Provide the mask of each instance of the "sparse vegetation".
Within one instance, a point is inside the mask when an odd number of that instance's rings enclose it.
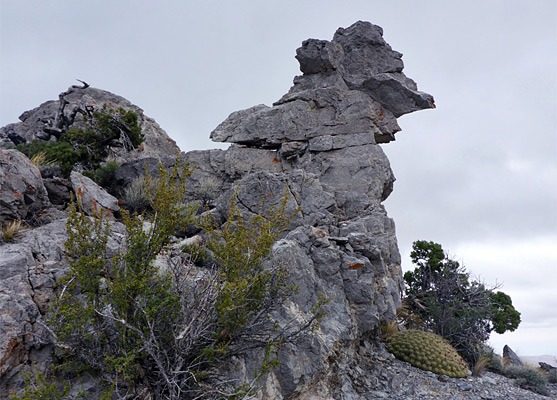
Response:
[[[476,377],[481,375],[485,369],[489,366],[491,362],[491,358],[486,355],[482,354],[477,359],[472,369],[472,376]]]
[[[513,308],[511,298],[504,293],[487,287],[481,282],[473,280],[468,272],[457,262],[448,257],[441,246],[435,242],[415,241],[411,255],[413,263],[418,267],[413,271],[407,271],[404,275],[406,298],[406,303],[425,323],[425,327],[447,339],[467,361],[473,364],[478,359],[478,350],[488,339],[492,331],[499,333],[516,330],[520,322],[520,313]]]
[[[80,168],[94,175],[105,172],[95,172],[107,158],[110,146],[124,146],[128,151],[140,145],[143,140],[141,136],[141,128],[138,123],[138,117],[136,113],[130,110],[127,111],[121,108],[114,110],[105,107],[100,111],[94,111],[86,121],[89,126],[85,129],[70,129],[62,133],[57,141],[48,141],[36,140],[30,143],[22,144],[15,147],[32,159],[37,156],[52,164],[58,164],[61,168],[61,173],[66,178],[78,163]]]
[[[312,316],[301,326],[279,326],[270,316],[295,290],[288,282],[285,266],[265,264],[272,246],[288,222],[285,212],[286,196],[281,206],[266,213],[243,219],[232,199],[227,222],[221,228],[210,219],[203,220],[202,225],[206,231],[207,245],[214,256],[214,266],[210,268],[195,267],[186,253],[167,247],[174,233],[182,225],[192,223],[195,209],[185,216],[182,201],[189,169],[177,163],[170,173],[160,168],[157,178],[145,177],[145,192],[152,209],[148,230],[138,215],[123,211],[123,220],[126,230],[125,239],[117,253],[109,255],[111,223],[101,218],[88,218],[72,204],[67,226],[68,238],[66,244],[69,272],[58,284],[60,291],[49,314],[49,325],[60,363],[57,370],[69,372],[86,371],[94,374],[121,398],[131,398],[140,394],[159,399],[250,399],[256,390],[257,379],[245,384],[231,381],[223,376],[222,368],[236,355],[258,348],[265,354],[257,373],[262,374],[277,365],[276,353],[279,346],[295,339],[305,331],[310,329],[325,315],[321,309],[324,299],[316,307]]]
[[[28,228],[23,221],[19,220],[15,220],[1,227],[0,233],[0,237],[5,243],[13,241],[20,235],[24,232],[28,230]]]
[[[47,166],[51,166],[56,165],[54,161],[50,160],[46,152],[39,152],[35,154],[30,158],[31,163],[35,165],[36,166],[42,166],[46,167]]]
[[[62,400],[66,399],[70,391],[70,386],[66,383],[58,383],[48,379],[42,372],[35,371],[35,374],[27,373],[24,378],[24,380],[26,385],[24,390],[20,394],[12,393],[10,398],[13,400]]]
[[[539,394],[546,395],[549,393],[546,386],[546,380],[543,374],[536,370],[532,368],[526,366],[522,366],[508,365],[503,370],[503,374],[511,378],[515,379],[518,385],[522,388],[527,389]]]
[[[396,320],[388,322],[383,322],[380,324],[381,334],[382,339],[387,339],[399,331],[399,325]]]
[[[130,211],[139,213],[143,213],[149,209],[149,200],[147,196],[146,186],[145,181],[145,177],[141,176],[134,179],[128,187],[124,190],[123,199],[127,206]]]
[[[477,353],[479,358],[483,358],[487,360],[485,367],[497,373],[501,373],[503,366],[503,361],[501,356],[496,353],[493,348],[484,344],[484,345],[480,346]]]
[[[117,170],[119,166],[118,162],[110,161],[104,165],[94,170],[90,171],[84,171],[83,174],[91,179],[101,186],[104,187],[110,186],[114,179],[116,170]]]
[[[548,382],[553,384],[557,384],[557,369],[552,369],[546,373],[546,378]]]
[[[205,246],[200,243],[191,243],[183,245],[180,249],[186,254],[189,255],[191,262],[196,265],[200,264],[209,259],[209,255]]]

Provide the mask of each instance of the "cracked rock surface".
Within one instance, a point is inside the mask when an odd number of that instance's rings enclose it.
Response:
[[[278,313],[279,320],[304,324],[323,293],[331,300],[326,306],[327,315],[316,332],[303,337],[298,343],[283,346],[277,355],[282,363],[263,378],[259,399],[329,399],[342,400],[371,398],[364,385],[362,390],[348,370],[336,366],[349,366],[365,371],[365,357],[358,356],[364,339],[372,336],[381,320],[392,320],[400,303],[402,274],[394,224],[382,204],[393,189],[394,177],[387,158],[379,144],[392,141],[399,127],[395,118],[406,113],[434,107],[432,96],[417,90],[416,84],[403,74],[402,54],[392,50],[382,37],[382,29],[367,22],[358,22],[345,29],[339,28],[331,41],[311,39],[305,41],[296,53],[303,75],[295,77],[293,88],[272,106],[260,105],[233,113],[211,133],[212,140],[231,143],[230,149],[184,152],[179,157],[197,167],[189,178],[187,195],[193,200],[203,202],[218,220],[225,221],[230,199],[237,192],[238,207],[243,215],[248,216],[279,204],[288,195],[287,212],[299,211],[274,247],[269,263],[282,263],[288,270],[290,279],[299,289]],[[62,254],[65,231],[63,220],[58,220],[27,233],[15,243],[0,245],[0,334],[5,339],[0,346],[0,380],[16,387],[22,365],[46,365],[50,352],[49,344],[41,341],[39,324],[54,289],[55,278],[64,273]],[[144,151],[134,153],[116,172],[110,193],[119,193],[147,168],[154,175],[159,161],[170,167],[174,162],[174,144],[154,134],[152,142],[147,136]],[[22,115],[22,123],[2,128],[0,135],[9,131],[30,139],[41,126],[41,115],[57,109],[50,102]],[[238,357],[231,377],[248,382],[260,365],[261,353],[255,350]],[[115,104],[126,104],[127,100],[97,89],[75,89],[76,103],[89,96],[100,104],[105,99]],[[158,125],[141,114],[144,132],[147,124]],[[114,223],[113,239],[118,237],[118,223]]]

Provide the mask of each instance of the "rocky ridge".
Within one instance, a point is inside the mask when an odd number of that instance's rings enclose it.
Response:
[[[417,85],[403,74],[402,56],[383,40],[381,27],[360,21],[345,29],[339,28],[332,41],[309,39],[296,51],[303,75],[296,77],[292,89],[271,107],[261,105],[233,113],[211,133],[212,140],[233,143],[227,150],[192,151],[179,156],[196,167],[188,182],[188,195],[192,201],[203,201],[218,220],[225,221],[230,197],[237,191],[238,206],[244,216],[259,213],[262,198],[266,209],[280,203],[285,193],[289,195],[287,210],[301,210],[281,239],[274,246],[271,261],[288,266],[290,278],[300,289],[280,312],[280,319],[302,322],[318,302],[319,293],[326,293],[331,301],[326,305],[328,314],[316,334],[308,335],[295,345],[287,345],[279,351],[280,366],[265,376],[258,399],[333,399],[337,400],[385,398],[401,399],[436,398],[460,398],[474,392],[459,381],[438,382],[437,378],[393,359],[379,344],[370,344],[380,321],[393,319],[400,300],[402,277],[394,224],[382,204],[392,191],[394,179],[388,160],[379,144],[391,142],[399,128],[395,118],[406,113],[434,107],[433,97],[417,90]],[[43,319],[57,279],[67,271],[63,256],[64,228],[64,196],[55,190],[62,189],[92,193],[89,212],[94,215],[98,204],[108,204],[117,212],[117,200],[76,172],[67,183],[56,177],[41,179],[40,172],[15,150],[0,150],[0,187],[1,223],[43,213],[42,225],[13,242],[0,244],[0,337],[0,395],[22,386],[22,372],[35,365],[44,370],[51,359],[51,347],[44,333]],[[89,87],[72,87],[55,100],[22,114],[20,123],[0,128],[0,147],[44,137],[45,125],[52,126],[64,100],[73,114],[74,107],[122,107],[139,113],[145,141],[141,150],[127,153],[115,148],[113,158],[122,163],[107,191],[119,198],[136,177],[155,172],[159,161],[168,166],[173,165],[178,148],[160,127],[136,106],[111,93]],[[233,378],[248,382],[262,354],[256,351],[238,358]],[[111,226],[111,248],[115,251],[122,238],[122,225],[115,221]],[[436,397],[435,390],[451,392],[451,397]],[[409,375],[417,384],[406,384],[404,377]],[[18,159],[18,167],[1,159]],[[30,169],[33,179],[17,171]],[[85,383],[94,394],[94,380]],[[78,114],[73,123],[82,123]]]

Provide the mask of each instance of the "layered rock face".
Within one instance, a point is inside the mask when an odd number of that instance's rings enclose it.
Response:
[[[278,204],[286,190],[291,196],[291,207],[300,207],[300,213],[287,234],[274,246],[273,261],[288,265],[291,279],[300,289],[282,315],[284,320],[301,319],[309,314],[317,302],[319,293],[329,296],[328,313],[318,333],[297,346],[288,347],[280,353],[281,366],[267,377],[264,398],[312,398],[345,398],[334,395],[339,387],[354,393],[353,382],[342,376],[335,389],[321,378],[331,373],[331,358],[349,358],[357,343],[376,328],[381,320],[392,320],[400,303],[401,279],[400,256],[397,246],[394,223],[388,216],[382,204],[393,188],[394,177],[387,158],[378,143],[390,142],[399,128],[395,117],[417,110],[434,107],[433,97],[417,90],[416,84],[402,73],[401,54],[392,50],[382,37],[382,29],[367,22],[358,22],[349,28],[337,30],[332,41],[309,39],[296,51],[303,75],[296,77],[291,90],[271,107],[261,105],[233,113],[211,133],[212,140],[235,143],[224,154],[224,187],[232,181],[240,183],[238,195],[239,204],[249,212],[257,212],[264,196],[270,205]]]
[[[296,51],[303,75],[296,77],[291,90],[271,107],[261,105],[233,113],[211,133],[212,140],[233,143],[228,150],[195,151],[181,154],[182,159],[197,167],[189,179],[188,194],[193,201],[203,199],[213,215],[222,221],[226,219],[230,199],[236,192],[238,207],[245,216],[279,204],[288,195],[287,211],[298,211],[290,226],[274,246],[270,262],[286,265],[291,280],[299,289],[277,316],[280,321],[304,324],[322,295],[328,297],[327,315],[316,332],[303,336],[299,342],[284,346],[279,352],[280,366],[263,377],[260,399],[363,399],[357,371],[341,372],[345,366],[357,367],[356,355],[363,340],[372,335],[381,320],[392,320],[399,305],[402,279],[394,222],[389,218],[382,204],[392,191],[394,178],[387,158],[379,145],[393,140],[399,127],[395,118],[406,113],[434,107],[433,97],[417,90],[416,84],[402,73],[401,54],[392,50],[382,37],[382,29],[367,22],[358,22],[348,28],[337,30],[332,41],[309,39]],[[64,272],[60,244],[52,247],[52,260],[31,248],[39,243],[27,233],[25,244],[0,245],[0,270],[8,271],[3,292],[14,298],[21,311],[13,316],[7,306],[0,307],[4,317],[1,321],[13,342],[0,348],[0,377],[6,382],[18,373],[18,363],[35,363],[30,355],[33,346],[42,351],[41,361],[49,350],[44,343],[19,339],[40,325],[44,310],[40,300],[52,295],[54,276]],[[174,146],[152,140],[153,152],[137,153],[117,170],[112,192],[119,193],[147,168],[153,172],[160,160],[170,166],[174,161]],[[230,377],[250,381],[262,355],[255,351],[237,359]],[[7,126],[0,131],[8,139],[8,131],[30,140],[33,134],[33,124]],[[58,220],[42,228],[58,238],[53,243],[63,243],[64,233]],[[22,124],[39,119],[38,115],[51,107],[44,105],[24,115]],[[110,99],[118,97],[87,87],[80,96],[100,93]],[[45,283],[37,287],[29,277],[34,274],[44,278]],[[151,142],[144,126],[146,149]],[[143,115],[143,121],[156,124]]]

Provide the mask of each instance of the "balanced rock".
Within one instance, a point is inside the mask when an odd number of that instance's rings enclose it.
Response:
[[[287,266],[290,279],[299,289],[281,313],[282,320],[300,322],[308,318],[319,300],[319,293],[326,293],[330,298],[327,317],[322,321],[318,334],[308,337],[298,346],[285,345],[279,353],[281,366],[268,374],[265,380],[263,398],[298,398],[293,393],[303,393],[307,399],[316,387],[315,398],[333,398],[334,388],[317,382],[316,377],[327,373],[330,358],[334,353],[340,364],[357,350],[351,344],[372,333],[381,320],[392,320],[400,303],[402,275],[394,224],[381,204],[393,190],[394,177],[387,158],[378,143],[388,143],[399,129],[396,117],[409,112],[433,107],[433,97],[417,90],[415,83],[403,75],[401,54],[394,51],[382,40],[382,29],[369,23],[359,22],[346,29],[339,29],[331,42],[311,39],[303,43],[296,56],[304,74],[295,78],[291,90],[271,107],[260,105],[233,113],[211,133],[212,140],[234,143],[224,154],[224,168],[216,162],[211,169],[192,173],[194,183],[213,178],[222,192],[214,203],[222,221],[226,218],[230,197],[236,192],[238,207],[245,216],[259,213],[264,198],[264,208],[276,206],[288,194],[287,210],[300,210],[283,236],[273,249],[270,263]],[[255,352],[239,360],[240,370],[248,372],[236,378],[245,381],[256,370],[259,354]],[[344,376],[342,389],[355,394],[354,382]],[[182,155],[187,162],[200,157],[200,153]]]
[[[400,130],[395,118],[410,112],[434,107],[433,97],[417,90],[416,84],[402,73],[403,65],[402,54],[392,50],[382,37],[383,32],[380,27],[361,21],[345,29],[339,28],[331,42],[313,39],[306,40],[297,51],[297,56],[303,76],[295,78],[294,85],[286,95],[271,107],[260,105],[234,113],[211,133],[212,140],[268,148],[280,148],[289,142],[308,142],[313,151],[326,151],[337,148],[360,146],[366,144],[384,143],[394,140],[394,134]]]
[[[292,216],[290,224],[273,247],[268,265],[283,265],[288,271],[288,278],[298,289],[274,316],[280,324],[287,324],[294,329],[301,328],[313,314],[323,295],[327,296],[326,315],[316,331],[302,335],[297,342],[281,345],[276,355],[281,365],[261,377],[259,399],[367,399],[371,384],[361,385],[366,363],[358,358],[361,344],[375,333],[381,320],[393,320],[400,305],[402,273],[394,223],[382,205],[393,189],[395,179],[386,156],[379,144],[391,141],[399,128],[396,118],[405,113],[434,107],[432,97],[417,90],[415,83],[404,75],[401,54],[395,51],[382,39],[382,29],[367,22],[358,22],[350,27],[338,30],[332,41],[309,39],[296,52],[303,75],[295,78],[293,88],[272,106],[259,105],[233,113],[210,134],[214,141],[233,143],[227,150],[194,151],[180,154],[180,159],[197,166],[189,176],[186,197],[202,204],[218,222],[227,221],[231,198],[235,198],[239,212],[246,218],[278,206],[287,195],[286,211]],[[147,134],[145,150],[134,155],[116,170],[113,189],[121,194],[136,178],[148,173],[155,178],[160,161],[166,168],[173,165],[175,157],[165,144],[154,142],[152,152],[148,152]],[[263,351],[255,347],[234,359],[227,378],[240,384],[249,384],[261,366]],[[56,113],[57,105],[45,104],[21,117],[29,126],[11,126],[11,142],[21,136],[27,141],[45,131],[39,115]],[[96,186],[74,171],[71,180],[77,195],[96,192],[87,212],[94,214],[100,207],[116,209],[115,199],[96,191]],[[100,95],[99,105],[114,94],[90,88],[76,88],[63,98],[89,103]],[[31,320],[40,321],[45,301],[35,305]],[[0,375],[10,386],[16,386],[15,369],[9,366],[10,377]],[[18,360],[26,362],[26,353],[19,353]],[[26,308],[28,296],[17,303]],[[112,103],[125,104],[125,100],[119,98]],[[17,287],[6,289],[8,296]],[[0,131],[7,138],[7,127]]]

